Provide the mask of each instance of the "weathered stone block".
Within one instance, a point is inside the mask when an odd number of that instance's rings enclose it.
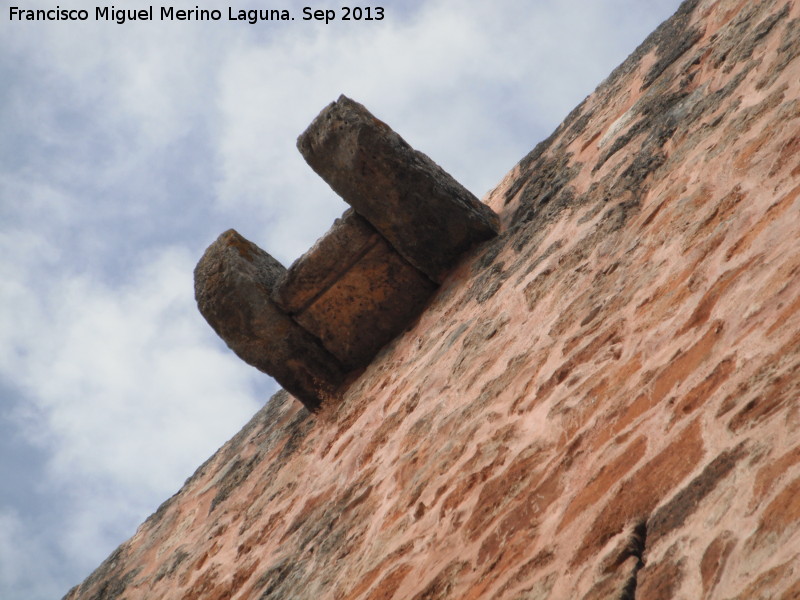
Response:
[[[285,268],[266,252],[231,229],[222,234],[206,251],[195,269],[195,294],[200,312],[215,331],[242,360],[271,375],[288,391],[299,399],[311,411],[318,410],[322,400],[335,394],[337,388],[344,380],[345,370],[339,361],[324,348],[317,339],[294,321],[271,300],[271,292],[285,273]]]
[[[437,286],[400,256],[367,222],[349,210],[316,245],[290,267],[284,280],[276,289],[274,295],[276,302],[301,325],[321,340],[324,346],[349,369],[366,366],[381,347],[401,332],[422,309]]]
[[[265,252],[230,229],[209,248],[195,271],[196,295],[201,312],[214,329],[243,360],[269,374],[313,411],[318,409],[324,399],[334,396],[349,372],[368,365],[379,349],[403,331],[417,317],[447,272],[471,246],[497,234],[498,217],[425,155],[414,150],[387,126],[373,117],[363,106],[343,96],[320,114],[298,141],[298,147],[312,167],[353,207],[302,257],[287,270]]]
[[[349,204],[372,224],[407,261],[437,283],[441,283],[446,273],[471,246],[496,235],[499,227],[497,215],[424,154],[415,150],[387,125],[376,118],[362,105],[344,96],[327,106],[298,139],[298,148],[310,166]]]
[[[290,266],[280,284],[273,292],[274,301],[287,312],[293,314],[302,313],[326,290],[332,286],[355,262],[377,243],[380,235],[368,222],[350,209],[344,213],[316,243]]]

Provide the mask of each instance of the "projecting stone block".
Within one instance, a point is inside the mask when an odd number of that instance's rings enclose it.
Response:
[[[286,311],[293,314],[302,313],[326,290],[332,286],[358,259],[377,243],[380,234],[364,219],[349,209],[331,227],[306,253],[295,261],[286,272],[285,277],[273,294],[274,300]]]
[[[352,211],[347,211],[310,250],[290,267],[285,278],[275,291],[274,298],[297,322],[322,341],[323,345],[349,369],[366,366],[382,346],[399,334],[418,315],[437,286],[400,256],[372,226]]]
[[[380,349],[413,323],[445,276],[468,248],[498,233],[498,217],[426,156],[414,150],[387,126],[373,117],[363,106],[343,96],[320,114],[298,141],[298,147],[312,167],[352,206],[309,251],[286,270],[278,261],[231,229],[223,234],[208,249],[195,270],[195,292],[200,311],[212,327],[241,359],[270,375],[311,410],[316,412],[324,401],[336,397],[350,372],[367,366]]]
[[[322,400],[333,396],[344,379],[345,369],[337,359],[321,345],[319,341],[274,304],[271,298],[272,291],[285,274],[285,268],[266,252],[231,229],[222,234],[206,251],[195,269],[195,294],[200,312],[215,331],[242,360],[271,375],[288,391],[300,400],[311,411],[318,411]]]
[[[437,283],[441,283],[447,272],[472,245],[496,235],[499,227],[497,215],[474,196],[427,156],[415,150],[387,125],[376,118],[362,105],[344,96],[325,108],[298,139],[298,148],[310,166],[351,206],[383,235],[386,239],[408,262]]]

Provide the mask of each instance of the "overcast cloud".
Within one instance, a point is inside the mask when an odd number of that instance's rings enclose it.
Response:
[[[304,163],[294,146],[296,137],[325,105],[343,92],[361,102],[480,197],[489,190],[664,19],[677,9],[678,0],[423,0],[386,2],[384,21],[325,24],[300,21],[302,4],[285,0],[299,20],[288,23],[185,22],[79,23],[8,22],[8,2],[0,15],[0,416],[0,599],[15,600],[57,599],[82,580],[261,406],[276,388],[270,379],[237,360],[205,324],[193,304],[192,268],[206,246],[222,231],[233,226],[288,265],[318,238],[346,207]],[[205,1],[202,8],[254,8],[256,4]],[[18,0],[24,8],[54,8],[56,0]],[[76,0],[57,4],[94,11],[95,3]],[[130,0],[117,4],[131,9],[148,3]]]

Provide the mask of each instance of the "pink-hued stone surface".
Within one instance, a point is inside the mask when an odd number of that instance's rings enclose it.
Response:
[[[383,346],[407,327],[422,310],[437,286],[400,256],[367,221],[349,209],[318,242],[286,271],[286,276],[273,290],[272,296],[276,303],[301,326],[321,341],[322,345],[350,371],[366,366]]]
[[[67,595],[68,599],[310,599],[361,600],[642,598],[651,599],[800,598],[800,155],[800,2],[689,1],[484,199],[502,218],[503,234],[472,251],[445,280],[413,328],[392,341],[348,388],[341,403],[313,416],[281,391],[86,581]]]

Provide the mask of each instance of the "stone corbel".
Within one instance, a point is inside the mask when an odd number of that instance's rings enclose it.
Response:
[[[312,412],[336,398],[349,373],[368,365],[380,348],[399,334],[420,314],[432,294],[467,249],[498,234],[498,216],[424,154],[413,149],[399,135],[355,101],[343,96],[325,108],[298,139],[298,148],[308,163],[351,207],[313,247],[287,269],[266,252],[231,229],[225,232],[208,248],[195,269],[195,294],[200,312],[216,332],[241,359],[273,377]]]

